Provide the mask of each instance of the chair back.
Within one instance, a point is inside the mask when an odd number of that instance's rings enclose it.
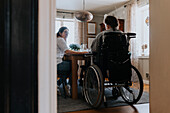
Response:
[[[131,64],[130,55],[128,49],[129,44],[127,40],[127,36],[123,33],[119,32],[105,32],[101,39],[101,49],[99,55],[100,55],[99,60],[99,66],[103,73],[104,77],[106,77],[106,75],[109,79],[109,81],[114,82],[129,81],[131,78]]]

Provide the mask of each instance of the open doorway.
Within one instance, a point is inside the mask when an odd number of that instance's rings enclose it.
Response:
[[[64,9],[57,8],[56,27],[56,33],[58,29],[58,28],[63,25],[68,26],[72,33],[73,34],[69,34],[71,39],[67,42],[69,47],[69,44],[76,43],[80,44],[83,43],[87,44],[88,42],[88,37],[92,38],[97,36],[96,35],[101,31],[100,27],[100,24],[103,23],[103,19],[105,14],[108,15],[113,15],[117,17],[118,19],[123,20],[123,24],[121,24],[121,28],[123,28],[124,32],[136,32],[137,34],[137,38],[131,44],[132,57],[132,62],[135,67],[137,67],[142,75],[144,82],[144,91],[147,93],[143,94],[147,97],[140,103],[144,102],[145,103],[149,102],[149,50],[149,37],[146,37],[146,35],[149,36],[149,32],[148,20],[149,16],[147,11],[142,11],[144,6],[146,10],[148,6],[148,2],[146,1],[142,3],[138,1],[135,2],[135,6],[132,2],[127,1],[122,4],[118,6],[114,6],[114,9],[111,10],[107,12],[100,14],[95,14],[95,10],[93,14],[94,18],[91,22],[96,24],[96,33],[91,35],[92,34],[88,34],[88,27],[85,23],[83,28],[83,23],[80,23],[76,21],[74,17],[74,12],[79,9],[74,8],[76,9],[72,10],[68,10],[68,8],[62,8]],[[87,105],[85,101],[80,99],[81,96],[80,97],[79,95],[77,100],[73,100],[70,98],[64,99],[59,97],[58,102],[59,105],[58,109],[59,111],[64,112],[66,106],[69,111],[71,111],[90,108],[85,105]],[[139,23],[143,22],[147,25],[142,27],[143,23],[139,27],[137,23],[138,21]],[[77,2],[79,8],[82,2],[74,1],[71,2],[75,4]],[[78,86],[78,93],[81,95],[81,87]],[[142,12],[139,14],[144,15],[144,16],[140,18],[138,17],[139,12],[138,11]],[[56,4],[60,2],[60,0],[57,0]],[[92,1],[91,3],[87,1],[87,3],[92,4]],[[69,105],[66,105],[65,103],[69,103]],[[75,106],[71,104],[75,104],[77,106]],[[148,16],[145,18],[146,14]],[[84,36],[86,38],[83,38],[83,34]],[[66,1],[62,1],[63,3]],[[130,6],[134,5],[134,7]],[[143,36],[141,35],[139,34],[143,34]],[[78,75],[79,77],[79,73],[78,71]],[[68,106],[70,106],[70,108],[68,108]],[[61,3],[60,6],[62,6]],[[140,22],[139,21],[141,18]],[[66,102],[64,103],[65,100]]]

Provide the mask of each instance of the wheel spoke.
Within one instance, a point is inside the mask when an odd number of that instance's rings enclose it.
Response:
[[[123,99],[127,102],[131,104],[137,103],[141,97],[143,92],[143,81],[141,76],[138,70],[133,66],[132,67],[132,75],[131,79],[132,85],[127,87],[128,86],[122,87],[120,87],[120,91]]]
[[[95,65],[91,66],[87,69],[87,70],[84,81],[84,93],[86,101],[92,106],[94,107],[98,107],[101,104],[103,96],[103,81],[102,74],[99,68]]]

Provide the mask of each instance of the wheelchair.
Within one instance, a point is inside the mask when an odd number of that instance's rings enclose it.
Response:
[[[137,103],[140,99],[142,95],[143,91],[143,81],[142,77],[140,73],[131,63],[129,48],[129,42],[131,38],[136,38],[136,34],[134,33],[122,33],[111,32],[107,33],[104,33],[100,41],[100,50],[97,54],[95,53],[87,55],[91,57],[91,62],[90,66],[87,67],[85,73],[83,80],[83,84],[82,91],[83,95],[85,98],[86,102],[92,106],[94,108],[98,108],[104,101],[104,106],[107,107],[107,103],[105,93],[105,89],[107,88],[111,88],[112,90],[112,96],[116,98],[115,99],[119,96],[121,96],[125,102],[126,102],[131,105]],[[96,61],[92,61],[96,59],[98,59]]]

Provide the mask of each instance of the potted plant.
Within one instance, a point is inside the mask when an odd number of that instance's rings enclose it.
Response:
[[[78,44],[70,44],[69,46],[71,50],[77,51],[80,50],[80,45]]]

